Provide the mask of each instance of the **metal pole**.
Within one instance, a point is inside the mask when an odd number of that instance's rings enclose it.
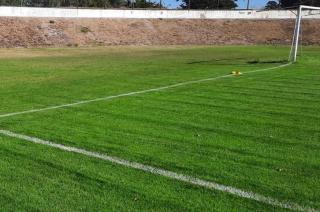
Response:
[[[249,10],[250,4],[250,0],[247,0],[247,10]]]
[[[297,19],[297,23],[295,35],[295,40],[294,38],[295,44],[294,53],[293,62],[296,62],[297,58],[297,54],[298,50],[299,42],[300,29],[301,25],[302,12],[302,8],[300,5],[299,8],[297,16],[298,16]]]

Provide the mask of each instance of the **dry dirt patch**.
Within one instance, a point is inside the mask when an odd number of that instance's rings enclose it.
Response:
[[[238,44],[289,44],[292,38],[294,24],[294,20],[170,20],[148,19],[68,19],[58,18],[54,19],[44,18],[14,18],[2,17],[0,21],[0,47],[50,47],[73,46],[94,46],[117,45],[187,45]],[[304,42],[308,44],[320,44],[320,20],[308,20],[303,23]]]

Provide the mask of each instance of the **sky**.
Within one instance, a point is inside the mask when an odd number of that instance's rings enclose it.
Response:
[[[265,6],[265,4],[270,0],[250,0],[250,7],[254,9],[260,9]],[[171,8],[175,8],[179,6],[181,4],[181,0],[180,2],[178,2],[175,0],[163,0],[163,1],[167,7]],[[239,9],[245,9],[247,4],[247,0],[238,0],[237,3],[239,7]]]

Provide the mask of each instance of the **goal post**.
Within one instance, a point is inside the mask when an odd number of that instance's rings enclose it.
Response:
[[[303,13],[304,10],[319,10],[320,12],[320,7],[316,7],[310,6],[300,5],[297,12],[297,16],[295,24],[294,34],[292,44],[290,53],[289,57],[289,61],[294,62],[298,61],[297,60],[298,51],[300,35],[301,31],[301,25],[302,19],[304,14]]]

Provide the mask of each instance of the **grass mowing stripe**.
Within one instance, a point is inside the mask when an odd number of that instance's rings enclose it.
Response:
[[[52,147],[66,151],[85,155],[91,157],[96,158],[114,163],[128,167],[140,170],[154,174],[164,176],[173,179],[192,184],[194,185],[229,193],[240,197],[254,200],[271,205],[287,209],[301,211],[315,211],[317,210],[309,207],[302,206],[298,204],[290,202],[283,202],[276,199],[259,194],[238,189],[233,187],[220,184],[213,182],[203,180],[193,177],[162,169],[146,165],[139,163],[128,161],[123,159],[102,154],[96,152],[88,151],[83,149],[72,147],[67,146],[49,141],[42,140],[42,139],[25,135],[15,133],[10,131],[4,130],[0,130],[0,134],[11,137],[20,139],[38,144],[44,145]]]
[[[103,97],[89,100],[85,100],[72,103],[54,106],[44,108],[28,110],[24,111],[9,113],[0,115],[0,118],[14,116],[24,114],[39,112],[44,111],[51,110],[68,107],[79,105],[86,104],[93,102],[103,101],[111,99],[140,94],[159,91],[163,90],[182,86],[199,83],[215,80],[219,79],[234,76],[231,74],[226,74],[228,75],[217,76],[219,77],[208,78],[190,81],[175,84],[161,87],[144,90],[132,92],[116,95]],[[245,74],[258,72],[272,70],[277,69],[291,65],[292,64],[291,62],[285,64],[269,68],[261,69],[245,72]]]

